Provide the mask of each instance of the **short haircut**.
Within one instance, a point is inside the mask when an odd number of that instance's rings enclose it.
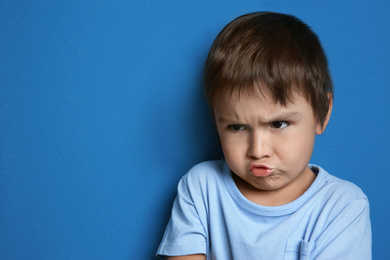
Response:
[[[238,90],[239,95],[243,92],[247,94],[264,93],[265,88],[269,90],[275,101],[285,106],[292,101],[294,92],[302,94],[310,103],[316,118],[323,125],[329,109],[329,94],[333,99],[333,86],[325,53],[317,36],[304,22],[291,15],[269,12],[258,12],[244,15],[237,18],[228,24],[217,36],[211,48],[206,62],[204,74],[204,85],[207,98],[211,105],[214,103],[215,99],[228,92],[232,93]]]

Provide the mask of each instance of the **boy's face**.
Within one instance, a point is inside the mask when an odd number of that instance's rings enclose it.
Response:
[[[292,97],[294,101],[284,106],[274,102],[272,97],[266,92],[264,96],[258,95],[243,95],[239,98],[236,92],[231,95],[225,95],[213,103],[213,108],[217,127],[226,161],[233,173],[235,173],[234,179],[241,193],[250,200],[256,203],[269,206],[283,205],[294,200],[304,193],[314,180],[315,175],[308,166],[312,153],[316,134],[322,134],[328,121],[329,115],[322,127],[315,117],[312,108],[305,98],[297,94]]]

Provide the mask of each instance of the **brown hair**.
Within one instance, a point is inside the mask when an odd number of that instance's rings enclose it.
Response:
[[[317,119],[323,124],[329,108],[329,92],[333,96],[332,80],[329,72],[327,59],[318,37],[307,25],[297,18],[291,15],[268,12],[259,12],[244,15],[237,18],[228,24],[217,36],[210,50],[206,63],[204,77],[204,84],[207,98],[211,105],[219,95],[228,91],[232,92],[238,89],[238,93],[246,92],[250,94],[257,91],[263,93],[264,87],[268,89],[276,101],[283,105],[293,101],[292,96],[295,91],[304,95],[310,104]]]

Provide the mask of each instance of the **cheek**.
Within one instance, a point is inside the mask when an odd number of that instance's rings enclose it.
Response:
[[[235,155],[239,153],[239,146],[235,145],[231,140],[227,141],[225,140],[221,140],[222,149],[225,156],[226,157],[235,157]]]
[[[282,149],[279,150],[279,154],[292,162],[297,162],[306,161],[310,160],[313,151],[315,134],[311,133],[307,133],[305,134],[299,134],[285,142],[284,145],[281,145]]]
[[[230,138],[222,137],[221,140],[221,144],[224,155],[226,159],[232,162],[236,162],[240,161],[243,156],[245,152],[246,142],[240,138],[235,136],[234,138]]]

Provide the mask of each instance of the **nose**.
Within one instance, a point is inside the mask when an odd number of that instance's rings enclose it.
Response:
[[[272,153],[271,141],[269,136],[265,133],[256,132],[252,132],[249,138],[248,152],[248,156],[255,159],[259,159],[263,158],[270,157]]]

